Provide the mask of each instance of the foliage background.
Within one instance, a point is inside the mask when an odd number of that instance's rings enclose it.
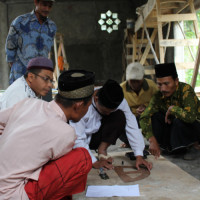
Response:
[[[185,21],[184,24],[184,30],[186,38],[189,39],[195,38],[195,33],[193,23],[192,21]],[[185,47],[184,50],[184,62],[194,62],[191,55],[189,50],[188,47]],[[186,70],[186,79],[185,81],[190,84],[192,79],[193,71],[193,69],[188,69],[190,70]],[[198,21],[198,27],[200,31],[200,10],[199,10],[196,12]],[[198,51],[198,46],[194,47],[191,47],[194,56],[196,59],[197,49]],[[196,83],[196,87],[200,87],[200,75],[198,74]]]

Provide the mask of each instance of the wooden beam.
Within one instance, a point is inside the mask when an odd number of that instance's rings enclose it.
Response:
[[[167,40],[160,40],[160,46],[165,47],[181,46],[198,46],[199,39],[169,39]]]
[[[158,28],[158,35],[159,43],[161,39],[162,41],[163,39],[162,26],[162,22],[159,21],[157,22],[158,26],[157,24]],[[159,49],[160,59],[160,63],[164,63],[164,48],[160,46],[160,43],[159,44]],[[157,21],[160,15],[161,17],[161,9],[160,0],[158,0],[156,1],[157,13]]]
[[[54,72],[56,77],[56,81],[58,81],[58,76],[59,78],[60,73],[58,65],[58,55],[57,44],[56,37],[54,37],[54,49],[55,63],[56,64]]]
[[[186,0],[161,0],[161,4],[166,4],[171,2],[174,3],[186,3]]]
[[[196,16],[196,14],[192,13],[188,13],[190,14],[170,14],[162,15],[158,15],[158,22],[165,22],[180,21],[193,21],[197,19]]]
[[[146,58],[147,59],[154,59],[154,58],[153,54],[148,54]],[[126,58],[127,60],[132,61],[132,55],[127,55]],[[134,60],[136,60],[135,58]],[[138,54],[137,53],[137,55],[138,55]],[[136,55],[136,57],[137,57],[137,56]],[[133,62],[134,62],[134,61],[133,60]]]
[[[146,58],[147,60],[147,55],[149,54],[150,48],[151,48],[149,42],[148,45],[147,45],[145,50],[140,61],[141,64],[144,65]],[[154,29],[150,39],[152,43],[154,41],[158,31],[157,29]]]
[[[153,69],[145,69],[145,75],[150,75],[155,74],[155,70]]]
[[[180,8],[175,10],[175,13],[178,13],[176,14],[180,13],[189,6],[188,1],[184,6]]]
[[[200,36],[198,26],[198,22],[196,14],[196,11],[194,7],[193,0],[189,0],[189,4],[191,12],[195,15],[195,20],[193,22],[195,33],[197,38]]]
[[[179,70],[183,70],[194,69],[194,64],[196,63],[192,62],[189,62],[191,63],[176,63],[176,69]]]
[[[135,62],[137,58],[136,59],[137,51],[137,31],[133,37],[132,46],[133,49],[132,56],[131,60],[132,58],[132,62]]]

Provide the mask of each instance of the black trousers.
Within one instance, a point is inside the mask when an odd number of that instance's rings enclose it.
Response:
[[[120,110],[118,110],[114,112],[107,116],[103,116],[101,123],[100,129],[96,133],[92,134],[92,136],[89,147],[93,150],[99,149],[98,148],[101,142],[105,142],[113,145],[116,144],[116,140],[121,136],[119,135],[125,134],[125,130],[126,120],[124,113]]]
[[[130,146],[126,133],[121,135],[120,135],[119,139],[127,145]],[[139,128],[140,128],[140,126],[139,122],[140,116],[136,116],[137,123]]]
[[[172,123],[170,124],[165,123],[165,114],[160,112],[154,114],[151,118],[152,122],[152,127],[153,133],[157,140],[161,148],[162,148],[169,151],[173,151],[177,150],[181,148],[184,148],[190,145],[199,140],[200,130],[200,123],[196,121],[193,123],[186,123],[180,120],[181,119],[174,118],[172,119]]]

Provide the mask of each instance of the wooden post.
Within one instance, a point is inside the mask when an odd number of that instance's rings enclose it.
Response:
[[[200,37],[199,39],[199,43],[197,55],[194,68],[192,80],[191,85],[194,89],[195,88],[197,76],[198,75],[200,60]]]
[[[193,20],[194,29],[195,31],[196,37],[199,37],[198,26],[198,22],[196,14],[196,11],[194,7],[194,0],[189,0],[189,3],[191,11],[194,15],[195,16],[195,20]]]
[[[157,0],[157,5],[156,3],[157,10],[156,8],[157,12],[157,17],[158,31],[159,45],[160,59],[160,63],[164,63],[164,48],[160,45],[160,41],[163,40],[162,25],[162,21],[161,23],[158,19],[162,16],[161,15],[160,0]]]
[[[142,57],[140,61],[141,64],[143,65],[145,62],[148,54],[151,48],[150,43],[150,42],[153,43],[157,34],[157,30],[156,27],[153,31],[152,35],[151,36],[150,41],[147,45],[144,52]],[[157,65],[159,62],[157,63],[156,61]]]
[[[134,36],[133,34],[132,47],[132,51],[133,49],[132,56],[132,62],[134,62],[138,59],[136,59],[137,55],[137,31]]]
[[[55,61],[56,67],[55,68],[56,72],[55,70],[56,74],[56,75],[57,80],[60,74],[60,72],[58,66],[58,58],[57,45],[57,40],[55,35],[54,42],[54,47]]]

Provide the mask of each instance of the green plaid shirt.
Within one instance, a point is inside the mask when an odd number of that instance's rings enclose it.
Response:
[[[160,111],[161,112],[166,113],[168,109],[171,105],[175,105],[174,106],[171,110],[171,115],[172,115],[181,120],[187,123],[192,123],[196,120],[200,120],[200,102],[194,91],[194,89],[188,84],[181,82],[179,82],[179,84],[176,90],[172,96],[168,97],[164,97],[160,91],[157,92],[151,99],[150,103],[141,116],[140,121],[140,125],[142,129],[144,136],[148,139],[153,135],[151,121],[151,116],[155,113]]]

